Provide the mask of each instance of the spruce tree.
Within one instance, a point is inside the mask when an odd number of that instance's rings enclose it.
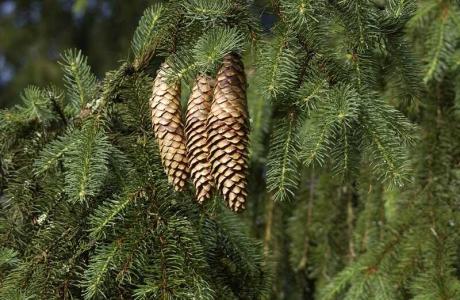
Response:
[[[182,86],[182,97],[187,98],[191,78],[207,73],[214,76],[226,53],[240,53],[250,42],[250,36],[258,30],[250,9],[242,2],[187,1],[179,3],[173,1],[148,7],[140,20],[132,41],[132,55],[115,70],[108,72],[101,80],[93,75],[85,57],[80,51],[70,50],[64,53],[60,62],[64,74],[65,92],[53,87],[27,87],[22,96],[23,104],[1,113],[1,176],[2,205],[0,221],[0,298],[6,299],[258,299],[267,291],[268,273],[263,261],[260,244],[248,236],[245,227],[218,196],[202,205],[198,205],[191,185],[181,192],[174,191],[164,172],[152,125],[149,103],[154,79],[161,63],[165,61],[171,66],[164,79],[165,84]]]
[[[0,113],[0,190],[2,195],[0,217],[0,297],[7,299],[435,299],[460,299],[458,248],[460,129],[458,120],[460,5],[454,0],[336,0],[273,0],[263,9],[276,20],[270,30],[263,30],[251,0],[183,0],[158,3],[145,11],[134,34],[130,57],[103,78],[96,78],[81,51],[65,51],[60,62],[64,75],[65,88],[28,86],[22,94],[23,104]],[[163,141],[154,124],[172,123],[179,128],[177,96],[172,117],[151,111],[154,96],[168,94],[175,99],[179,85],[183,111],[186,142],[192,178],[178,188],[175,176],[187,168],[169,164]],[[205,106],[196,94],[210,92],[208,87],[199,91],[195,84],[203,78],[217,78],[210,115],[205,127],[202,117],[191,113],[195,104]],[[189,156],[209,151],[208,160],[200,158],[201,170],[210,168],[216,182],[209,183],[207,171],[195,178],[197,162]],[[160,83],[176,89],[151,90],[161,73]],[[237,158],[224,160],[216,153],[227,150]],[[189,146],[196,135],[200,147],[209,142],[209,149]],[[244,89],[247,93],[249,122],[245,119]],[[227,175],[228,165],[238,166],[238,172]],[[249,163],[245,153],[249,127]],[[215,137],[226,133],[234,143]],[[211,197],[203,187],[218,189]],[[224,190],[228,181],[236,190]]]
[[[256,231],[264,241],[264,247],[275,262],[273,269],[275,278],[271,296],[276,298],[289,299],[459,299],[458,256],[458,216],[456,207],[460,196],[458,173],[459,152],[458,99],[458,37],[459,4],[455,1],[390,1],[273,1],[273,7],[278,21],[266,45],[262,47],[260,68],[261,94],[269,101],[273,116],[269,132],[270,148],[267,157],[267,186],[266,205],[254,208],[253,216],[265,213],[265,224]],[[261,132],[266,132],[265,121],[261,121]]]

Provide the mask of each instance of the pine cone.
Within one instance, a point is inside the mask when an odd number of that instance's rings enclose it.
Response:
[[[206,129],[206,124],[211,105],[213,89],[213,84],[212,79],[206,76],[199,76],[196,81],[189,99],[186,116],[186,125],[185,129],[187,140],[187,155],[191,172],[191,177],[195,185],[197,200],[201,203],[211,197],[211,193],[214,186],[214,180],[211,174],[211,165],[208,160],[209,150],[206,141],[207,136]]]
[[[207,130],[208,134],[207,141],[210,152],[209,159],[212,166],[212,173],[216,181],[218,189],[222,192],[224,198],[232,210],[237,211],[244,209],[247,195],[247,180],[246,176],[247,170],[248,152],[247,148],[248,140],[248,129],[249,131],[246,97],[246,86],[244,68],[240,58],[234,54],[230,54],[224,57],[223,64],[218,72],[216,86],[214,90],[214,96],[207,122]]]
[[[180,83],[174,84],[168,83],[166,79],[166,73],[170,66],[163,62],[155,79],[153,87],[152,96],[150,102],[153,130],[159,145],[162,162],[168,177],[168,181],[172,184],[177,191],[183,191],[189,173],[186,154],[185,140],[183,126],[181,119],[180,98]]]

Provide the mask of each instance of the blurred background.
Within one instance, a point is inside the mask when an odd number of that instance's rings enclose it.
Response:
[[[119,59],[126,58],[129,52],[129,41],[140,16],[145,8],[151,1],[139,0],[122,1],[98,0],[47,0],[41,1],[21,0],[17,1],[7,0],[0,2],[0,108],[9,106],[18,101],[20,91],[29,84],[44,86],[51,84],[61,85],[60,79],[62,75],[59,66],[56,62],[64,49],[75,47],[81,49],[87,55],[95,73],[99,76],[116,65]]]
[[[59,66],[56,62],[63,50],[70,48],[79,48],[87,56],[95,74],[100,77],[107,71],[115,67],[120,59],[128,58],[130,48],[129,43],[135,28],[144,9],[149,5],[159,1],[135,0],[124,1],[116,0],[44,0],[40,1],[26,0],[0,0],[0,109],[16,104],[20,98],[20,91],[30,84],[41,86],[46,86],[50,84],[61,86],[61,74]],[[259,13],[267,24],[271,23],[270,14],[265,12],[264,4],[267,0],[254,1],[260,9]]]

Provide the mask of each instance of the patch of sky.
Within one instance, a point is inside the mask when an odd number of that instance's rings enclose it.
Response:
[[[12,79],[14,75],[14,71],[12,66],[7,62],[5,57],[1,52],[0,55],[0,86],[3,86],[9,83]]]

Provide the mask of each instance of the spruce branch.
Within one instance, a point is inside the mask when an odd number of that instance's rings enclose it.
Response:
[[[279,119],[275,121],[275,125],[270,144],[270,152],[268,158],[267,165],[268,169],[267,174],[267,188],[272,193],[275,200],[280,201],[284,201],[293,197],[299,181],[298,160],[298,155],[300,147],[299,128],[301,121],[294,111],[288,115],[288,119]]]
[[[139,69],[149,62],[167,31],[169,29],[168,25],[168,21],[166,17],[166,8],[161,4],[156,4],[145,10],[134,33],[131,45],[135,57],[134,62],[134,68]]]
[[[111,104],[119,101],[120,95],[126,86],[126,84],[131,74],[132,76],[133,69],[132,65],[128,64],[127,62],[123,62],[120,67],[114,70],[107,72],[104,79],[101,84],[101,91],[98,95],[98,98],[91,102],[88,106],[92,114],[98,115],[102,115],[109,109]]]
[[[0,241],[6,241],[0,251],[0,298],[61,298],[214,299],[309,298],[313,293],[321,299],[408,299],[455,298],[459,295],[455,205],[458,192],[458,121],[454,102],[458,100],[458,34],[459,6],[454,1],[420,0],[407,36],[404,31],[416,3],[411,0],[340,0],[336,1],[272,0],[276,16],[263,12],[262,19],[273,19],[274,27],[265,26],[266,36],[257,36],[260,24],[254,24],[253,1],[237,0],[164,1],[146,10],[132,41],[133,62],[124,62],[97,82],[80,52],[69,53],[64,61],[68,102],[59,96],[59,91],[37,89],[33,103],[0,112],[1,182]],[[255,63],[245,70],[250,82],[247,88],[252,133],[248,214],[236,217],[223,209],[222,199],[215,197],[209,206],[197,207],[190,191],[175,193],[167,183],[153,135],[147,106],[156,62],[152,58],[160,53],[173,68],[167,78],[182,82],[182,96],[188,94],[188,84],[201,72],[213,77],[224,56],[233,52],[246,54],[243,59]],[[275,264],[262,255],[262,246],[248,236],[265,237],[265,248],[280,260]],[[413,112],[403,100],[424,99],[418,110]],[[409,192],[385,188],[410,181]],[[421,125],[417,127],[392,105],[399,106]],[[295,205],[271,201],[296,198]],[[246,52],[250,41],[262,49]],[[317,162],[322,169],[312,169]]]
[[[449,64],[450,58],[453,54],[459,36],[458,33],[458,28],[453,22],[449,14],[449,11],[445,12],[443,11],[439,17],[440,21],[433,26],[428,40],[428,44],[431,49],[429,56],[429,58],[423,80],[426,84],[433,79],[440,81],[443,75],[449,68]]]
[[[108,228],[113,226],[118,220],[123,219],[124,213],[130,205],[134,204],[136,199],[141,196],[141,191],[135,188],[127,187],[120,196],[116,197],[112,200],[107,201],[97,208],[93,214],[90,217],[89,224],[90,222],[90,237],[97,239],[104,237]]]
[[[455,273],[456,271],[455,266],[457,258],[456,246],[451,233],[447,236],[440,232],[433,233],[434,228],[431,228],[431,234],[427,235],[427,239],[422,247],[426,255],[423,262],[424,266],[424,272],[420,272],[410,287],[413,294],[417,296],[413,298],[417,300],[440,298],[453,299],[460,297],[460,282]]]
[[[267,41],[263,43],[259,55],[260,83],[262,94],[269,99],[274,100],[279,96],[287,93],[295,89],[298,79],[299,70],[298,59],[296,55],[297,48],[289,33],[285,33],[284,35],[275,37],[273,41]]]
[[[80,50],[71,49],[64,52],[61,57],[62,61],[60,63],[62,69],[64,73],[64,81],[68,96],[69,103],[66,106],[66,111],[69,115],[74,116],[78,114],[82,108],[94,98],[97,87],[96,77],[92,74],[91,69],[87,62],[87,59]]]
[[[344,85],[335,87],[327,96],[327,98],[319,105],[317,110],[312,115],[312,122],[305,129],[303,147],[301,156],[304,162],[307,166],[315,161],[322,165],[326,162],[326,158],[331,154],[331,150],[339,146],[346,151],[351,151],[347,130],[353,130],[351,127],[357,119],[359,104],[358,105],[359,96],[355,90],[348,86]],[[347,152],[339,151],[335,151],[335,154],[341,154],[344,156],[352,155]],[[334,142],[338,138],[342,140],[342,144]]]
[[[154,260],[152,265],[148,266],[145,270],[146,280],[144,284],[138,286],[135,291],[135,295],[136,299],[162,298],[167,297],[209,299],[213,298],[213,291],[200,274],[199,270],[208,270],[207,262],[203,258],[203,249],[200,241],[196,236],[195,232],[191,230],[189,220],[178,216],[173,216],[167,220],[167,225],[162,221],[158,222],[157,235],[158,242],[157,245],[158,250],[152,258]]]
[[[88,197],[96,196],[103,184],[108,168],[108,159],[112,146],[109,142],[101,125],[96,121],[90,120],[75,139],[76,140],[69,152],[64,162],[65,168],[65,177],[66,185],[65,189],[71,201],[78,201],[80,202],[88,200]]]
[[[364,144],[364,152],[368,155],[372,168],[376,174],[378,174],[382,180],[387,181],[396,186],[403,186],[408,180],[408,176],[409,168],[407,162],[407,148],[404,147],[404,139],[409,136],[405,131],[407,127],[407,123],[398,124],[388,122],[383,114],[378,109],[372,108],[366,105],[362,121],[364,125],[363,130],[366,134],[366,138]],[[402,135],[403,141],[399,138],[398,134]],[[396,127],[396,132],[392,129]]]
[[[19,262],[18,258],[18,254],[14,249],[6,248],[2,247],[1,249],[0,247],[0,270],[4,270],[11,266],[15,265]],[[0,275],[0,279],[2,278]]]
[[[47,171],[57,166],[58,162],[62,160],[63,156],[69,152],[75,144],[76,142],[74,139],[76,138],[75,133],[70,130],[68,133],[62,136],[58,137],[45,146],[40,152],[37,159],[35,159],[34,164],[34,175],[39,176],[43,174]]]
[[[389,81],[390,85],[387,89],[390,93],[394,90],[393,85],[397,90],[396,96],[401,103],[402,104],[419,101],[422,93],[421,74],[422,74],[420,66],[414,54],[410,51],[409,42],[402,34],[389,34],[387,36],[386,47],[388,48],[390,64],[389,68]]]
[[[52,103],[52,107],[55,113],[57,113],[59,116],[64,125],[66,126],[68,121],[64,111],[64,93],[56,87],[53,85],[51,86],[45,90],[47,97],[50,101]]]
[[[349,41],[352,47],[360,52],[364,51],[369,48],[378,35],[378,31],[375,22],[377,18],[375,8],[370,1],[364,0],[338,0],[336,6],[343,22],[346,24],[347,30],[352,38]]]
[[[400,33],[406,24],[410,21],[414,14],[416,10],[416,5],[415,1],[407,0],[388,0],[384,5],[382,12],[379,15],[380,26],[384,31],[384,32],[392,34],[396,33]]]
[[[328,83],[325,79],[312,77],[314,78],[306,80],[297,91],[296,96],[297,100],[296,104],[308,113],[308,115],[312,114],[318,107],[318,103],[320,103],[323,99],[327,97],[328,87],[329,87]]]
[[[360,159],[360,136],[359,138],[360,131],[356,130],[357,126],[356,122],[354,121],[350,123],[343,122],[339,125],[337,139],[334,146],[331,151],[330,156],[332,160],[332,171],[334,175],[339,176],[342,180],[346,180],[351,183],[358,173],[359,175]]]
[[[170,58],[171,68],[168,72],[168,79],[173,82],[184,79],[189,83],[196,78],[197,74],[215,73],[226,54],[233,53],[241,53],[244,45],[244,36],[237,28],[223,27],[216,27],[206,32],[199,37],[191,51],[184,51],[176,53]]]
[[[82,286],[86,287],[84,295],[84,299],[93,299],[98,296],[107,297],[104,293],[101,288],[103,284],[107,279],[111,270],[117,262],[118,256],[121,250],[123,243],[124,242],[120,240],[116,240],[111,243],[104,246],[98,248],[96,253],[90,261],[89,266],[84,273],[84,277],[87,279],[82,282]]]
[[[234,8],[232,2],[229,0],[216,1],[198,0],[188,0],[181,4],[181,5],[185,11],[185,18],[191,22],[195,22],[198,21],[202,23],[212,25],[224,22],[228,19],[234,17]]]
[[[227,53],[240,53],[243,48],[244,42],[244,35],[236,28],[218,27],[208,31],[199,38],[192,51],[195,62],[202,67],[206,67],[215,66]]]
[[[40,123],[46,123],[54,119],[55,116],[51,110],[51,106],[49,101],[45,92],[37,87],[33,86],[30,86],[26,88],[21,96],[22,101],[22,105],[16,106],[16,110],[20,117],[23,122],[28,122],[36,120]]]
[[[305,0],[281,0],[279,9],[283,17],[285,22],[289,23],[291,26],[297,30],[305,30],[305,27],[311,26],[312,23],[319,23],[318,16],[318,11],[322,10],[323,1],[318,1],[315,3]]]

